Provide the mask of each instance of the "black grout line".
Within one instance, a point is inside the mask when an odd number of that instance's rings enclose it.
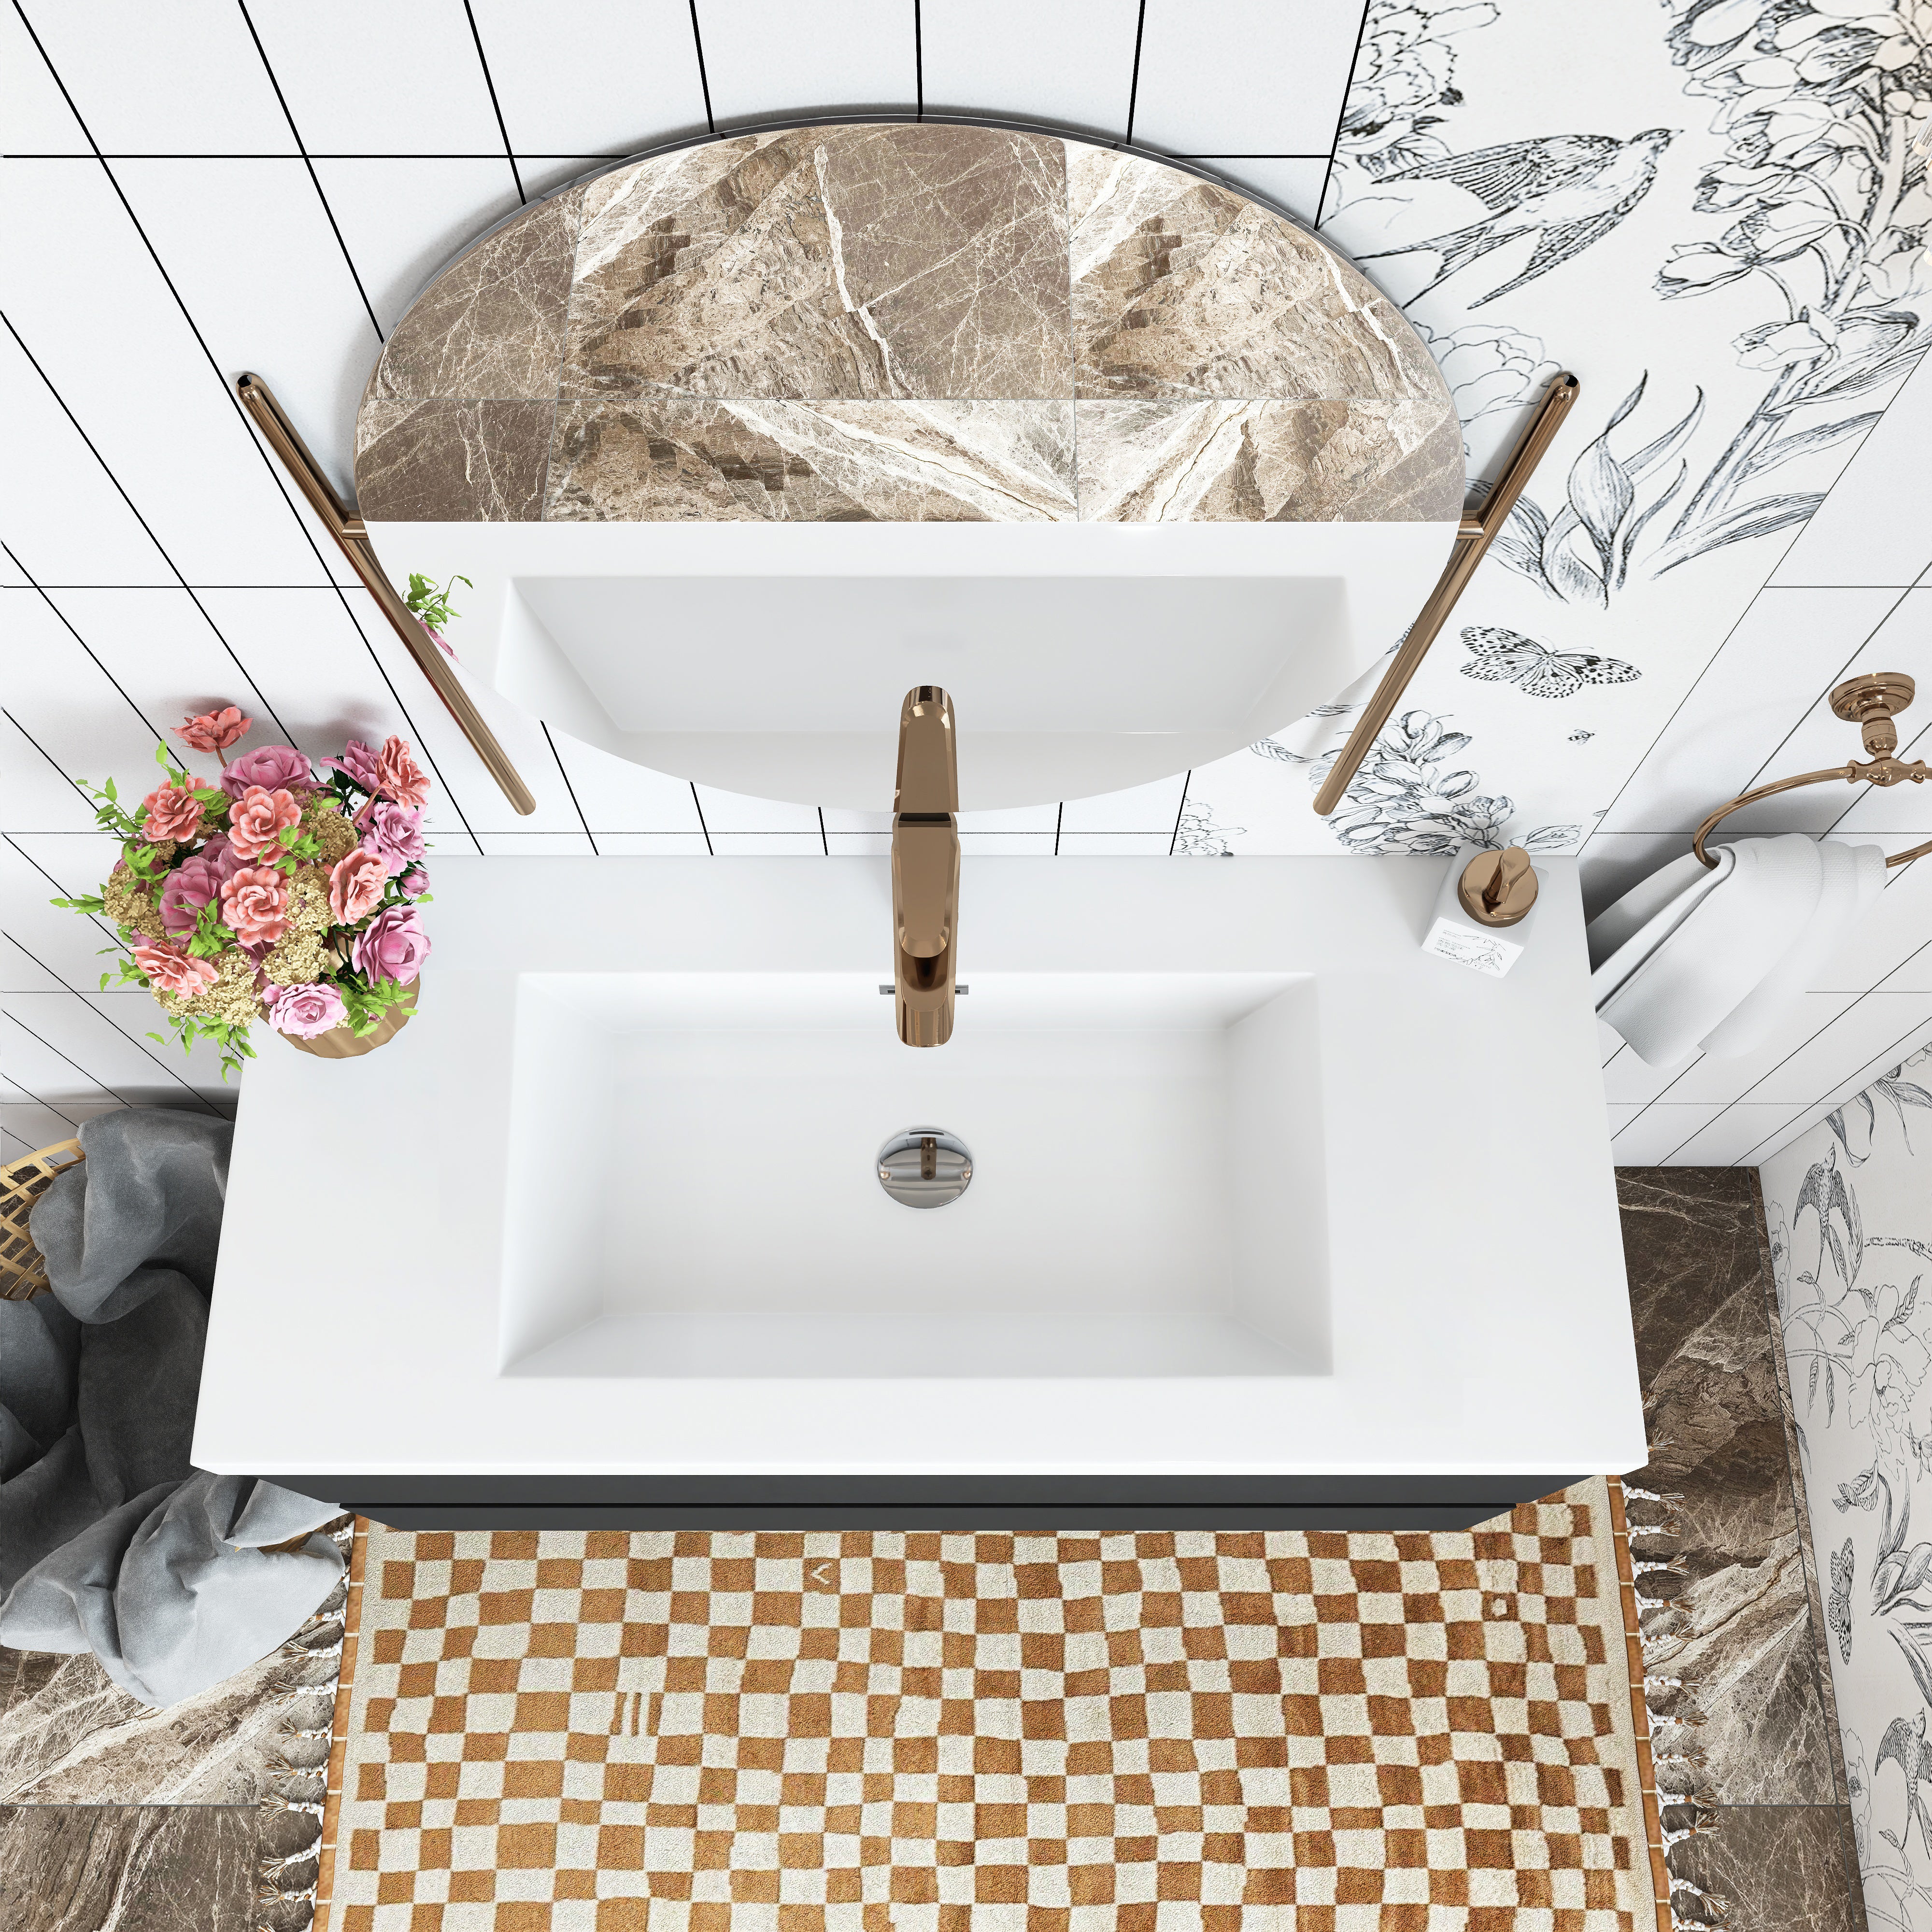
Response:
[[[11,323],[10,319],[0,313],[0,325],[3,325],[22,355],[115,489],[176,579],[176,585],[154,586],[184,591],[236,665],[236,668],[264,710],[286,738],[286,728],[267,698],[200,600],[199,596],[142,514],[96,445],[86,431],[58,390]],[[47,591],[16,554],[3,544],[0,546],[28,580],[28,586],[38,590],[59,614]]]
[[[1183,789],[1177,809],[1175,821],[1168,850],[1168,856],[1174,856],[1184,816],[1189,790],[1191,785],[1191,767],[1184,776]]]
[[[1328,158],[1328,164],[1315,211],[1314,227],[1318,230],[1325,212],[1328,190],[1333,176],[1342,127],[1347,116],[1348,103],[1367,27],[1371,0],[1364,0],[1354,51],[1338,110],[1335,132]]]
[[[1137,12],[1136,27],[1130,80],[1130,99],[1124,140],[1130,144],[1132,142],[1147,0],[1139,0]]]
[[[1054,838],[1053,856],[1059,856],[1062,826],[1064,822],[1064,803],[1063,800],[1056,805],[1056,821]]]
[[[0,707],[0,713],[42,757],[56,774],[70,785],[91,812],[96,809],[94,803],[81,786],[11,713]],[[89,832],[50,836],[103,836],[98,831]],[[144,724],[146,722],[145,714],[142,714]],[[49,836],[26,834],[22,836]]]
[[[691,789],[694,807],[698,814],[700,830],[704,837],[708,855],[716,856],[715,848],[703,813],[701,803],[694,782],[691,782]]]
[[[527,206],[528,199],[524,188],[518,165],[472,7],[470,0],[462,0],[494,115],[503,143],[504,156],[510,165],[520,204]]]
[[[250,15],[245,0],[236,0],[238,8],[312,184],[380,345],[385,340],[384,332],[357,269],[285,97]]]
[[[716,128],[708,85],[708,79],[698,13],[697,0],[688,0],[707,130],[715,134]]]
[[[914,33],[916,119],[923,121],[922,30],[922,0],[912,0]]]
[[[69,89],[53,64],[19,2],[14,5],[25,28],[85,136],[116,196],[236,413],[245,425],[269,476],[321,567],[325,580],[333,582],[333,574],[313,532],[298,510],[267,448],[254,433],[247,414],[159,256],[80,111]]]
[[[16,1013],[10,1012],[3,1016],[30,1038],[75,1070],[100,1091],[110,1095],[125,1108],[134,1104],[114,1088],[81,1066],[67,1054],[26,1026]],[[22,1092],[30,1090],[22,1087]]]
[[[153,1052],[146,1040],[129,1033],[93,1004],[94,998],[108,997],[116,989],[107,989],[90,996],[82,988],[68,988],[69,995],[80,1000],[86,1010],[144,1054],[212,1112],[218,1112],[205,1095],[178,1070]],[[132,992],[138,989],[127,988],[120,990]]]
[[[591,846],[592,856],[600,856],[595,838],[577,798],[561,758],[556,747],[547,722],[539,718],[538,721],[574,809]]]
[[[822,848],[826,855],[830,856],[829,837],[826,832],[823,807],[820,806],[817,809]]]
[[[8,1084],[35,1104],[43,1108],[70,1126],[77,1128],[78,1124],[50,1102],[23,1085],[9,1072],[5,1077]]]
[[[29,587],[38,592],[48,608],[74,639],[86,654],[140,720],[146,732],[164,741],[165,732],[161,728],[158,728],[101,662],[59,608],[38,584],[33,583],[29,574]],[[3,544],[0,544],[0,550],[25,573],[25,568],[15,554]],[[17,720],[10,718],[26,736],[24,727],[19,727]]]

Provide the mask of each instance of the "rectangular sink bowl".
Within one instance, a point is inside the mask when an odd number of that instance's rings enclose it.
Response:
[[[1254,972],[974,974],[952,1043],[922,1052],[897,1041],[876,974],[524,974],[516,987],[512,1155],[505,1206],[502,1370],[512,1376],[704,1378],[1146,1378],[1318,1376],[1328,1370],[1328,1292],[1315,980],[1309,974]],[[880,1186],[874,1159],[892,1134],[933,1126],[958,1136],[974,1156],[972,1183],[957,1202],[926,1211],[898,1203]],[[560,1158],[548,1123],[571,1122],[569,1152]]]

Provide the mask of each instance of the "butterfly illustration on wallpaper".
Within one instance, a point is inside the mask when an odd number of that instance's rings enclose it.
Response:
[[[1531,638],[1502,626],[1471,626],[1462,632],[1462,642],[1478,661],[1460,667],[1463,675],[1485,681],[1511,682],[1528,695],[1550,699],[1569,698],[1588,685],[1622,684],[1634,681],[1642,674],[1636,667],[1613,658],[1587,652],[1554,651]]]
[[[1831,1557],[1831,1586],[1827,1608],[1827,1620],[1837,1639],[1842,1661],[1848,1665],[1851,1652],[1850,1594],[1853,1570],[1853,1546],[1848,1537],[1840,1550]]]

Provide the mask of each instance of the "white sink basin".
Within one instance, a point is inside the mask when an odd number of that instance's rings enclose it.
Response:
[[[515,1376],[771,1378],[1299,1376],[1328,1367],[1328,1285],[1315,981],[1307,975],[1240,973],[975,974],[951,1046],[931,1052],[901,1046],[874,974],[526,974],[517,986],[513,1130],[502,1284],[502,1366]],[[975,1161],[968,1192],[943,1210],[910,1210],[880,1188],[873,1159],[892,1132],[936,1124],[964,1140]],[[558,1174],[542,1156],[555,1121],[572,1121],[578,1153]]]
[[[400,1521],[623,1521],[670,1498],[697,1526],[954,1521],[907,1483],[970,1485],[979,1523],[1055,1522],[1468,1523],[1585,1473],[1637,1466],[1646,1454],[1574,861],[1548,861],[1532,942],[1508,978],[1492,980],[1420,951],[1442,860],[968,860],[962,877],[957,1030],[942,1049],[902,1047],[885,998],[891,897],[884,860],[441,860],[419,1013],[380,1052],[339,1063],[264,1042],[244,1084],[193,1455],[200,1468],[271,1475]],[[976,1166],[964,1196],[931,1212],[898,1205],[875,1178],[880,1144],[914,1125],[959,1135]],[[1134,1478],[1124,1510],[1180,1495],[1259,1498],[1258,1516],[1107,1515],[1102,1486]],[[916,1515],[839,1514],[861,1492]],[[265,1374],[296,1345],[301,1375]]]

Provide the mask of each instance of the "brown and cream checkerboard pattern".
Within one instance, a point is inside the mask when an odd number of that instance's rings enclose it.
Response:
[[[1652,1922],[1628,1671],[1604,1486],[1595,1481],[1462,1534],[370,1534],[328,1932],[1076,1932],[1474,1928],[1478,1932],[1618,1932]]]

